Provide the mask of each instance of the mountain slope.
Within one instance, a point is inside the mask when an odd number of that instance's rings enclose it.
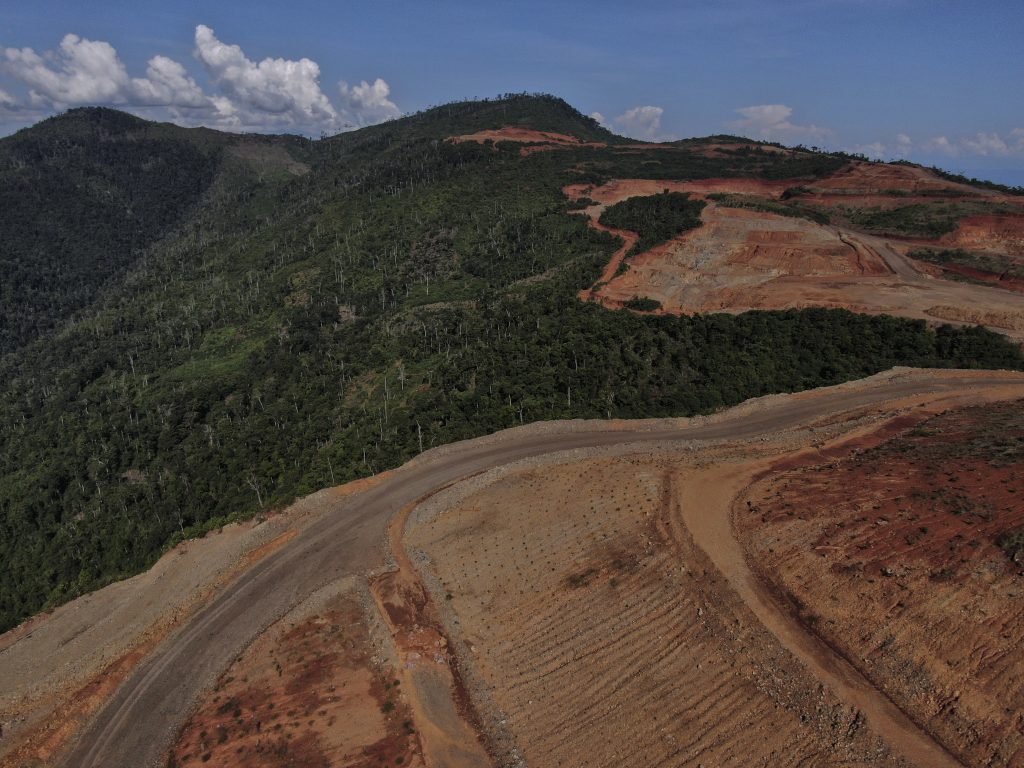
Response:
[[[241,143],[241,139],[203,129],[190,130],[167,124],[156,124],[110,109],[80,107],[0,141],[0,243],[0,271],[5,275],[0,290],[0,354],[14,349],[59,326],[61,322],[90,304],[106,282],[120,278],[149,246],[187,218],[225,172],[226,148]],[[267,144],[275,139],[258,139]]]
[[[784,179],[793,187],[833,172],[849,161],[838,155],[766,152],[712,153],[686,146],[638,150],[552,97],[517,97],[457,104],[321,141],[195,133],[220,163],[147,238],[140,258],[122,247],[117,262],[52,332],[40,323],[0,361],[0,629],[38,610],[145,567],[168,543],[289,501],[300,494],[395,466],[424,448],[536,419],[682,415],[709,411],[758,395],[845,381],[895,365],[1021,367],[1020,350],[985,329],[928,328],[924,323],[822,310],[681,317],[613,313],[575,297],[593,283],[617,246],[616,238],[589,228],[561,190],[568,184],[613,177],[668,178],[750,177]],[[448,142],[445,138],[509,124],[610,144],[522,155],[516,146]],[[87,216],[70,206],[66,213],[78,244],[88,241]],[[54,141],[45,124],[18,135],[46,147]],[[35,234],[23,223],[12,237],[32,242]],[[117,187],[117,201],[132,200],[128,181]],[[19,267],[36,274],[20,250]]]

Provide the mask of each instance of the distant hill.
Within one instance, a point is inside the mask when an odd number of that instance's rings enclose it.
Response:
[[[8,352],[58,327],[60,323],[92,302],[103,285],[122,276],[149,247],[192,213],[224,171],[225,148],[239,144],[241,138],[204,129],[191,130],[168,124],[156,124],[112,109],[79,107],[0,141],[0,274],[0,353]],[[294,140],[272,138],[245,139],[270,144],[294,144]]]
[[[513,95],[497,99],[456,103],[324,140],[235,135],[156,124],[106,109],[74,110],[0,141],[0,574],[0,628],[150,564],[170,543],[286,503],[298,495],[395,466],[427,448],[532,420],[680,415],[709,412],[753,396],[836,383],[897,365],[1022,367],[1021,351],[994,332],[823,309],[680,317],[610,311],[576,297],[597,280],[619,242],[588,226],[562,188],[616,179],[772,179],[796,189],[848,166],[848,156],[754,147],[709,151],[702,141],[650,149],[613,135],[556,97]],[[525,147],[511,142],[453,143],[448,137],[513,126],[555,133],[606,146]]]

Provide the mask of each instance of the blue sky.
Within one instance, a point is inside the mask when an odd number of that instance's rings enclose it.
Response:
[[[108,103],[150,117],[243,130],[331,133],[455,99],[524,90],[555,93],[587,113],[598,113],[614,130],[641,138],[675,138],[728,131],[793,143],[854,150],[885,158],[903,157],[1016,184],[1024,182],[1024,3],[897,0],[703,0],[699,2],[430,2],[201,2],[0,0],[0,133],[6,133],[66,107],[86,103]]]

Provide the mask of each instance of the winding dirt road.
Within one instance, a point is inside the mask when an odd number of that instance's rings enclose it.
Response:
[[[819,418],[899,399],[1013,386],[1024,392],[1024,374],[992,372],[909,372],[793,395],[775,396],[753,408],[747,404],[708,418],[675,421],[567,422],[520,428],[430,451],[395,471],[387,480],[360,494],[348,497],[294,540],[254,566],[168,638],[115,693],[65,757],[63,765],[85,768],[93,766],[164,766],[172,739],[198,697],[258,633],[317,589],[348,574],[363,573],[384,563],[383,544],[389,519],[401,508],[462,477],[524,458],[579,448],[663,441],[699,441],[752,438],[805,425]]]

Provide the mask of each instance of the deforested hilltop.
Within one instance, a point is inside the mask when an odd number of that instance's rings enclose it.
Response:
[[[171,542],[286,503],[298,495],[393,467],[430,446],[540,419],[667,416],[708,412],[753,396],[841,382],[897,365],[1021,368],[1020,349],[990,330],[817,307],[731,314],[664,315],[638,291],[621,303],[637,312],[600,307],[601,279],[622,241],[579,213],[603,202],[586,197],[618,179],[648,180],[653,195],[676,183],[732,178],[736,189],[702,209],[783,206],[773,214],[797,220],[820,214],[849,168],[887,167],[842,155],[781,148],[727,136],[648,146],[615,136],[555,97],[514,95],[494,100],[457,103],[324,140],[243,136],[154,124],[109,110],[76,110],[0,141],[4,195],[0,389],[0,630],[39,610],[146,567]],[[962,217],[1016,215],[1009,202],[980,195],[969,204],[938,194],[870,226],[904,226],[909,217]],[[655,220],[651,237],[685,237],[706,227],[667,230]],[[779,200],[752,195],[764,185],[780,185]],[[852,207],[837,214],[845,222],[871,214]],[[687,203],[712,193],[689,189]]]

